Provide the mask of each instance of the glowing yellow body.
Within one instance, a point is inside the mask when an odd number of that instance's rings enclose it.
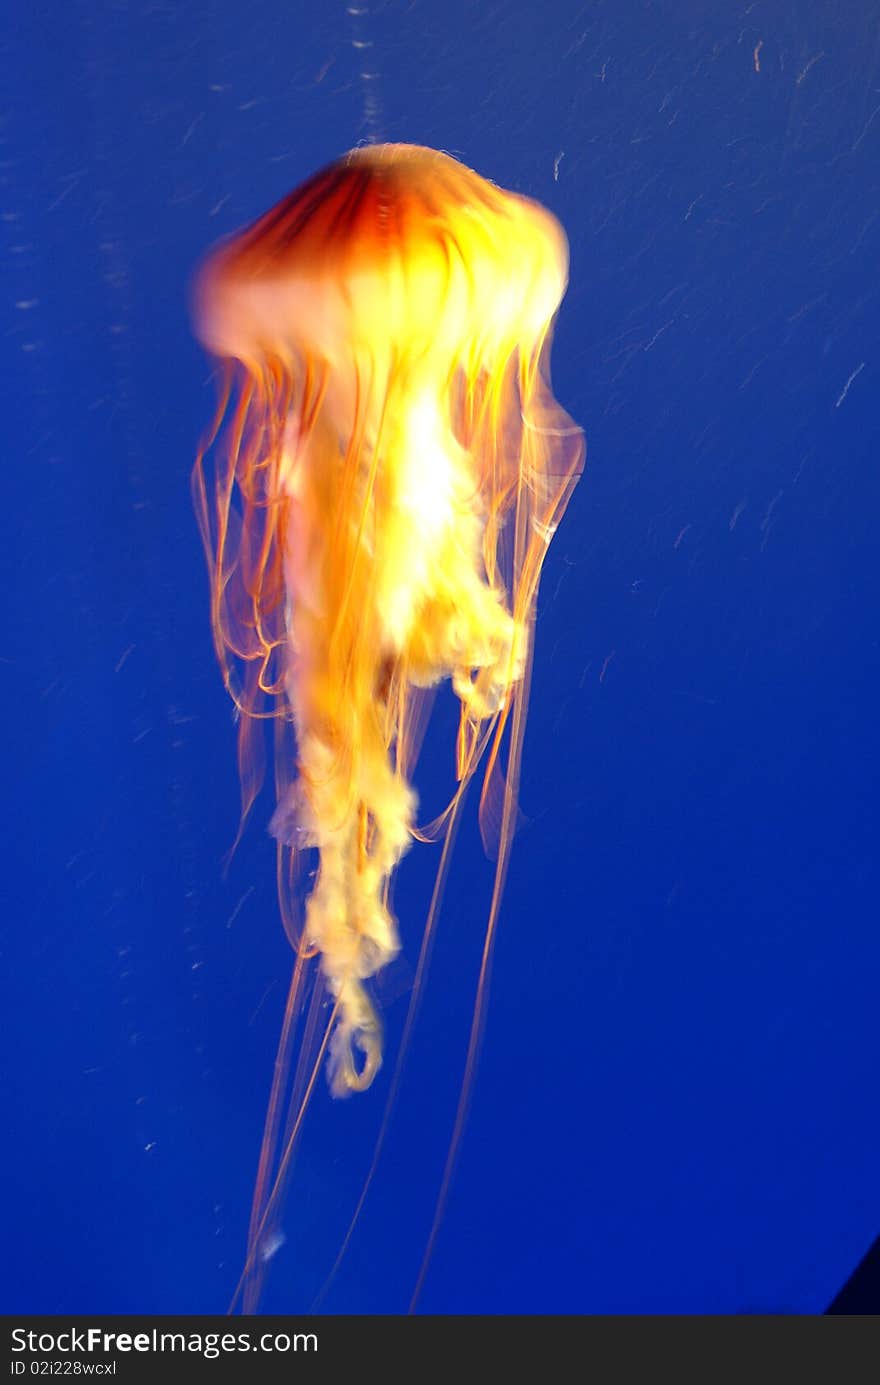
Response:
[[[415,692],[450,676],[462,706],[457,773],[468,776],[488,744],[490,784],[498,775],[501,738],[524,680],[541,561],[583,459],[581,435],[551,397],[546,370],[550,327],[567,281],[567,245],[559,223],[536,204],[494,187],[447,156],[408,145],[358,149],[299,189],[252,228],[216,251],[203,268],[196,290],[197,330],[210,351],[241,366],[242,386],[213,512],[198,466],[197,487],[213,581],[215,638],[231,686],[244,713],[242,752],[247,807],[254,791],[247,717],[264,709],[292,713],[297,751],[279,737],[277,835],[288,849],[318,848],[318,874],[305,908],[304,944],[315,951],[335,1001],[330,1076],[338,1093],[369,1084],[381,1060],[381,1030],[364,985],[399,949],[387,895],[392,872],[413,836],[416,802],[408,777],[412,771]],[[504,862],[521,740],[521,718],[508,753],[508,797],[499,828]],[[235,684],[230,653],[245,664],[244,686]],[[236,486],[242,510],[240,531],[232,517]]]

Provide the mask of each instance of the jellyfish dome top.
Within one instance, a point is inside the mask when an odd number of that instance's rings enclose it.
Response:
[[[212,629],[228,686],[239,706],[244,811],[252,804],[261,777],[256,723],[275,717],[277,806],[272,827],[288,863],[279,873],[285,925],[303,955],[316,955],[334,1003],[327,1041],[331,1087],[339,1094],[369,1085],[382,1059],[381,1028],[367,983],[400,947],[390,903],[391,874],[417,830],[411,775],[424,721],[425,691],[449,677],[461,703],[456,777],[463,788],[482,759],[487,766],[481,803],[484,833],[495,838],[499,897],[513,824],[534,610],[541,562],[583,461],[582,434],[551,396],[548,364],[551,326],[567,283],[568,245],[556,218],[532,200],[501,190],[447,155],[408,144],[357,148],[304,183],[252,226],[215,249],[199,271],[194,294],[195,330],[208,351],[225,362],[225,388],[210,444],[217,461],[212,495],[200,455],[193,482],[212,579]],[[299,922],[292,864],[306,850],[318,851],[317,873]],[[447,827],[458,793],[435,831]]]
[[[459,360],[474,349],[496,356],[527,334],[537,340],[557,309],[567,281],[567,243],[559,223],[537,203],[499,189],[446,154],[409,144],[361,147],[313,177],[208,260],[197,283],[197,325],[200,338],[215,355],[235,358],[254,371],[271,358],[289,367],[295,358],[321,358],[350,383],[353,366],[390,371],[395,358],[427,357],[434,366]]]

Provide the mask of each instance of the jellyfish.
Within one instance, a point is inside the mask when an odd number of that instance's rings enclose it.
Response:
[[[446,154],[409,144],[358,147],[305,182],[249,228],[216,247],[199,270],[192,297],[196,334],[223,369],[218,415],[194,470],[194,491],[210,571],[213,634],[225,681],[238,706],[244,819],[262,780],[260,721],[274,720],[277,805],[270,826],[279,843],[281,909],[301,967],[314,958],[333,1004],[323,1047],[332,1090],[337,1096],[368,1087],[382,1062],[382,1028],[370,983],[400,950],[390,891],[395,869],[412,841],[448,836],[465,787],[482,765],[480,822],[497,870],[490,925],[494,927],[517,814],[516,798],[541,564],[584,461],[582,433],[553,397],[548,369],[552,327],[567,284],[568,244],[559,222],[534,200],[500,189]],[[449,680],[460,705],[453,800],[432,824],[419,824],[413,773],[434,687]],[[306,853],[317,863],[310,889],[297,884],[295,864]],[[205,464],[208,450],[217,457],[213,486]]]

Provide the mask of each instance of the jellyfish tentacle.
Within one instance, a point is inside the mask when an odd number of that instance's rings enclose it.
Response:
[[[399,952],[397,927],[385,901],[389,878],[409,843],[416,796],[388,766],[387,751],[375,726],[370,737],[363,737],[358,755],[334,753],[326,741],[314,733],[300,736],[300,796],[306,805],[308,841],[320,851],[318,877],[306,906],[305,925],[308,941],[319,949],[321,969],[332,995],[339,1001],[337,1032],[331,1045],[329,1077],[334,1095],[360,1089],[370,1084],[381,1062],[382,1029],[364,984]],[[355,1048],[364,1056],[360,1066],[354,1062]]]
[[[503,708],[514,684],[521,680],[525,666],[527,634],[524,625],[502,611],[503,619],[498,620],[495,629],[495,637],[488,656],[468,658],[452,672],[453,687],[468,712],[478,720],[490,718]]]

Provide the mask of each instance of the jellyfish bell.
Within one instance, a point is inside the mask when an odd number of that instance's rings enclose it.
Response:
[[[276,717],[276,837],[293,860],[304,847],[318,852],[318,871],[297,929],[291,871],[279,873],[282,911],[301,958],[315,954],[334,1005],[324,1041],[334,1093],[368,1086],[382,1059],[381,1027],[367,985],[400,947],[389,898],[394,869],[418,830],[411,777],[421,732],[419,691],[449,678],[461,704],[456,767],[459,788],[435,835],[444,834],[481,759],[486,766],[480,813],[485,835],[497,838],[496,880],[486,945],[494,928],[513,828],[537,587],[545,551],[583,464],[583,435],[552,397],[548,364],[552,324],[567,283],[568,243],[556,218],[532,200],[498,188],[445,154],[408,144],[356,149],[306,182],[248,229],[219,245],[203,264],[194,286],[194,326],[207,351],[225,363],[226,386],[211,444],[218,459],[211,498],[202,454],[194,470],[194,489],[211,575],[214,642],[239,709],[244,809],[253,801],[260,779],[254,721]]]
[[[290,366],[297,357],[319,357],[350,380],[359,359],[388,370],[400,348],[438,363],[473,349],[474,325],[479,322],[480,349],[495,356],[528,333],[537,339],[555,313],[567,284],[567,240],[558,222],[536,202],[497,188],[446,154],[409,144],[358,148],[314,176],[243,233],[214,252],[198,276],[195,298],[196,330],[204,345],[217,356],[235,358],[254,370],[271,357]]]

